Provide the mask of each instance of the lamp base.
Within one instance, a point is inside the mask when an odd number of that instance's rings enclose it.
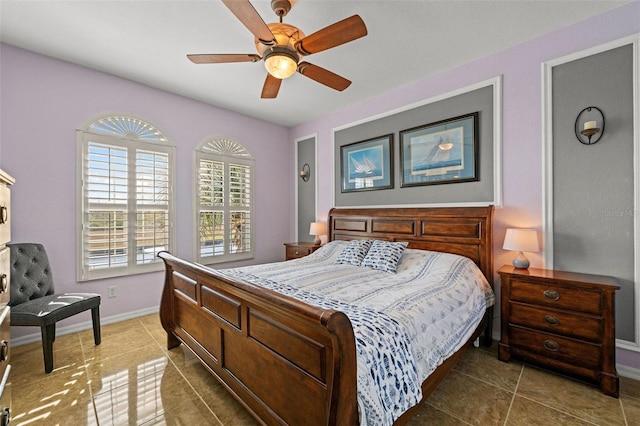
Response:
[[[515,268],[523,269],[527,269],[530,265],[530,261],[526,258],[522,252],[519,252],[519,253],[517,257],[513,259],[512,263]]]
[[[321,240],[319,236],[316,236],[314,242],[315,245],[319,245],[321,244]]]

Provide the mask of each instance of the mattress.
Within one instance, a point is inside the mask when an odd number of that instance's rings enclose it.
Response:
[[[422,399],[421,384],[440,364],[465,344],[481,322],[485,309],[495,303],[495,297],[488,282],[474,262],[467,258],[451,254],[430,251],[403,249],[393,273],[378,269],[375,262],[371,263],[374,267],[342,262],[341,254],[350,244],[345,241],[333,241],[306,257],[288,261],[221,270],[221,273],[271,289],[319,307],[340,310],[348,316],[352,324],[356,341],[358,389],[358,401],[362,425],[390,425],[403,413]]]

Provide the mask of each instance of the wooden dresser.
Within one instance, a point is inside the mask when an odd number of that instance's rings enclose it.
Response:
[[[615,364],[615,320],[614,301],[615,291],[620,288],[616,279],[604,276],[531,268],[527,269],[517,269],[512,266],[503,266],[498,272],[501,278],[501,337],[498,354],[500,360],[508,362],[512,356],[597,384],[605,394],[618,398],[619,380]]]
[[[11,398],[10,373],[11,368],[10,363],[10,309],[8,305],[10,296],[9,286],[10,282],[10,260],[9,249],[6,245],[10,240],[11,236],[10,185],[14,184],[14,179],[0,169],[0,381],[0,426],[8,425],[10,420]]]
[[[289,243],[285,243],[286,251],[285,250],[286,260],[290,260],[294,259],[301,258],[310,254],[321,247],[320,245],[308,242],[293,242]]]

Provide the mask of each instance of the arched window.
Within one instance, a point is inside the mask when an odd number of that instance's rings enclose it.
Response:
[[[173,188],[174,174],[174,148],[156,127],[140,119],[124,115],[111,115],[90,122],[77,131],[78,157],[78,224],[79,228],[77,250],[78,277],[80,281],[161,270],[164,264],[155,256],[159,250],[172,250],[174,245],[173,228],[174,206]]]
[[[252,258],[254,254],[253,227],[253,175],[254,161],[248,150],[239,143],[229,138],[221,137],[211,137],[202,142],[196,151],[196,214],[195,225],[196,243],[195,252],[199,263],[213,263]]]

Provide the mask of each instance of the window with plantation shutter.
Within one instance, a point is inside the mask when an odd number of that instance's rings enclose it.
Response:
[[[205,140],[196,151],[196,200],[197,200],[195,224],[196,245],[195,250],[198,262],[206,264],[251,258],[254,256],[253,228],[253,160],[249,152],[239,143],[231,139],[218,137]]]
[[[143,121],[129,116],[110,116],[94,122],[77,132],[79,162],[78,183],[79,222],[78,243],[78,277],[80,281],[160,270],[164,264],[155,256],[159,250],[173,250],[173,198],[172,193],[174,149],[158,129]]]

